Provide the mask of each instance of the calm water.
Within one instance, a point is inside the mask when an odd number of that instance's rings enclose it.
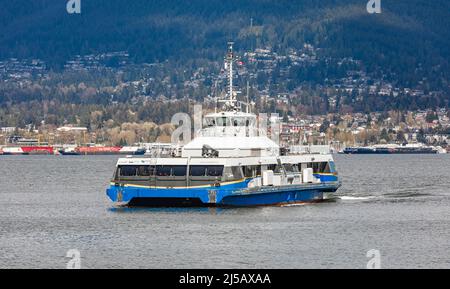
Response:
[[[369,249],[379,249],[383,268],[450,268],[450,156],[336,156],[336,162],[344,183],[335,200],[313,205],[238,209],[116,209],[107,199],[104,192],[116,161],[116,157],[62,157],[48,156],[0,157],[0,268],[65,268],[69,259],[65,257],[68,250],[77,249],[81,252],[82,268],[331,268],[365,268],[368,261],[366,254]]]

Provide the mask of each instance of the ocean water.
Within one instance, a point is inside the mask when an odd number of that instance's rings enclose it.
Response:
[[[0,268],[65,268],[70,259],[65,256],[70,249],[80,251],[82,268],[356,268],[365,269],[370,258],[366,254],[370,250],[380,251],[381,268],[450,268],[450,155],[339,156],[335,159],[344,185],[336,194],[324,203],[296,206],[232,209],[205,208],[197,209],[138,209],[114,207],[104,194],[118,157],[109,156],[79,157],[44,156],[0,156]]]

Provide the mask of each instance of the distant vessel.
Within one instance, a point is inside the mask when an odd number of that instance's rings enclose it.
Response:
[[[54,153],[54,151],[53,147],[49,146],[7,146],[0,149],[0,155],[50,155]]]
[[[46,142],[41,142],[37,139],[28,139],[17,136],[11,136],[8,140],[9,145],[6,145],[0,148],[0,155],[49,155],[54,154],[54,148]]]
[[[82,155],[144,155],[147,149],[140,147],[135,147],[127,146],[123,147],[119,146],[76,146],[74,147],[69,147],[58,150],[61,155],[73,156]]]
[[[233,44],[229,43],[226,65],[229,85],[228,98],[219,100],[224,104],[223,110],[204,116],[204,128],[195,139],[180,149],[181,156],[129,158],[119,159],[109,188],[106,193],[110,199],[118,204],[134,206],[243,206],[284,205],[290,204],[321,201],[325,193],[334,192],[341,186],[332,156],[328,151],[321,153],[313,153],[307,152],[294,155],[285,155],[280,153],[280,147],[257,128],[257,116],[249,111],[249,103],[246,112],[241,111],[244,103],[237,101],[236,93],[233,89]]]
[[[344,149],[342,153],[347,154],[432,154],[447,153],[443,148],[437,147],[426,146],[421,144],[407,144],[405,145],[377,145],[366,147],[349,147]]]

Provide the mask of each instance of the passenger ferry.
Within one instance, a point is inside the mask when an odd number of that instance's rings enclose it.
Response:
[[[133,206],[166,206],[211,206],[238,207],[280,205],[322,201],[325,194],[334,192],[341,186],[333,159],[329,151],[325,153],[307,153],[292,155],[280,152],[280,146],[269,138],[257,128],[257,116],[250,112],[247,103],[247,111],[243,111],[242,107],[244,103],[237,101],[237,95],[233,88],[233,43],[229,43],[226,65],[228,77],[228,85],[227,100],[221,100],[224,104],[223,110],[204,116],[204,127],[196,138],[181,148],[180,156],[130,158],[119,158],[110,186],[107,190],[108,197],[117,204]]]

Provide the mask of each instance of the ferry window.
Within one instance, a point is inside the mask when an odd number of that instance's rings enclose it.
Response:
[[[236,179],[242,179],[243,177],[243,175],[240,167],[233,167],[231,168],[233,176]]]
[[[184,176],[182,177],[186,176],[186,172],[187,168],[186,166],[173,166],[172,169],[172,176],[181,176],[179,177]]]
[[[328,166],[330,170],[330,172],[336,172],[336,167],[334,162],[330,162],[329,161]]]
[[[245,124],[245,118],[239,117],[237,117],[233,119],[233,125],[236,126],[244,126]]]
[[[137,175],[140,176],[150,176],[150,166],[139,166],[137,170]]]
[[[216,123],[214,118],[205,118],[205,119],[204,123],[206,127],[214,127]]]
[[[249,126],[254,126],[256,123],[256,119],[252,117],[250,117],[246,119],[246,124],[247,128]]]
[[[225,180],[231,180],[233,179],[233,175],[231,171],[231,168],[230,167],[226,167],[225,166],[224,171]]]
[[[290,164],[284,164],[284,169],[285,167],[286,172],[295,172],[298,170],[296,170],[294,165]]]
[[[283,172],[283,170],[281,166],[277,164],[278,165],[274,165],[274,170],[273,168],[274,173],[277,173],[278,174]]]
[[[171,167],[169,166],[157,166],[156,169],[156,175],[160,177],[165,176],[170,176],[171,174]]]
[[[307,168],[311,168],[312,164],[313,163],[301,163],[297,164],[298,167],[300,172],[304,172],[302,171]]]
[[[206,171],[207,167],[205,166],[191,166],[190,169],[190,176],[206,176]]]
[[[245,166],[244,168],[243,166],[244,176],[247,178],[251,177],[260,176],[261,174],[261,166]]]
[[[313,163],[312,167],[315,174],[316,173],[320,173],[327,172],[327,164],[329,163],[325,162],[322,162],[318,163]],[[329,171],[329,168],[328,169]]]
[[[321,165],[320,172],[326,173],[330,173],[330,167],[328,162],[322,162]]]
[[[217,118],[217,125],[220,126],[229,126],[228,122],[228,118],[226,117],[221,117]]]
[[[244,175],[246,178],[251,177],[253,177],[253,173],[252,168],[251,166],[245,166],[243,167]]]
[[[121,166],[120,169],[120,176],[128,177],[132,176],[136,176],[137,168],[137,166]]]
[[[318,163],[312,163],[313,172],[316,173],[317,173],[319,168],[318,167]]]
[[[223,174],[223,166],[209,166],[207,169],[207,174],[208,176],[217,177],[221,177]]]

